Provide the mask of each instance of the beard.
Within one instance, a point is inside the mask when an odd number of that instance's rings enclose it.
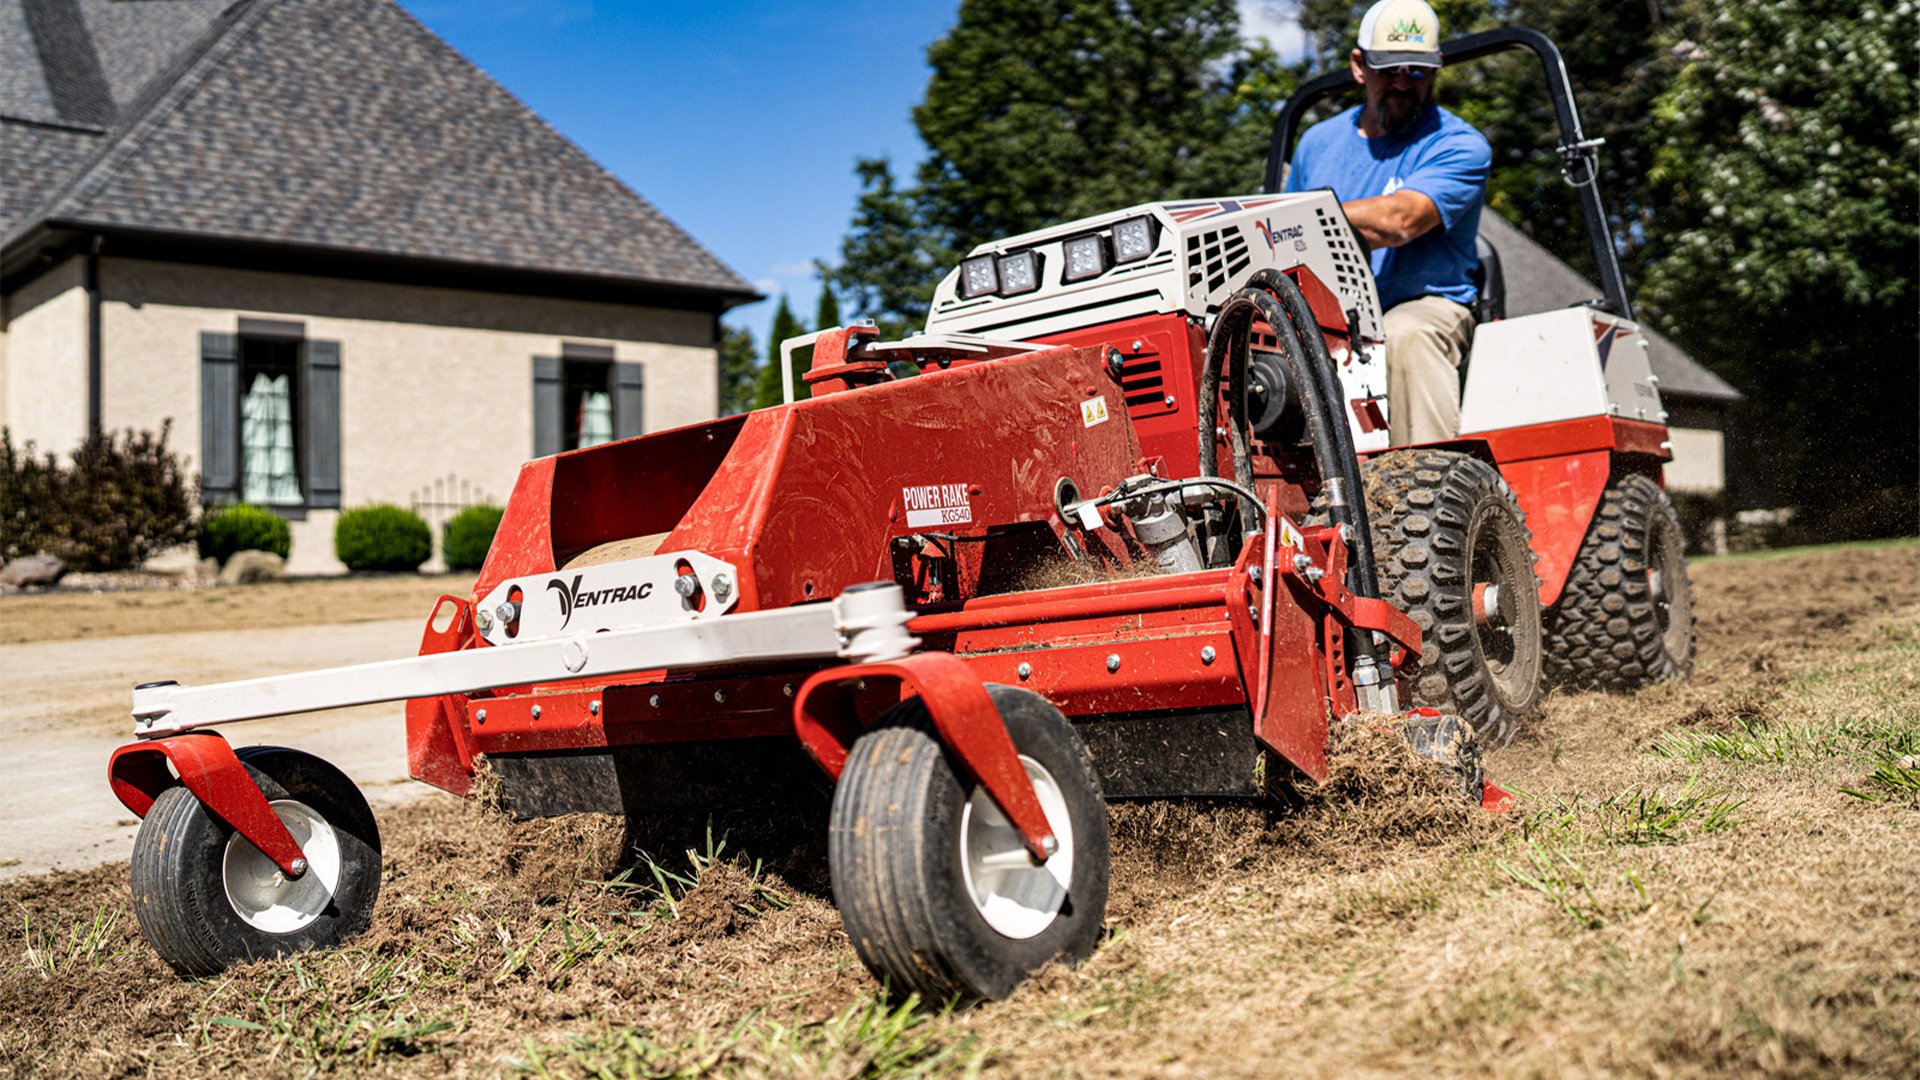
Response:
[[[1380,97],[1378,109],[1379,125],[1386,134],[1393,135],[1403,134],[1412,129],[1420,117],[1424,95],[1418,90],[1388,90]]]

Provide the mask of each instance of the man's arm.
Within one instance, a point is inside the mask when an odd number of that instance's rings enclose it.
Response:
[[[1391,194],[1345,202],[1343,207],[1349,219],[1370,249],[1399,247],[1440,226],[1443,219],[1433,199],[1418,190],[1402,189]]]

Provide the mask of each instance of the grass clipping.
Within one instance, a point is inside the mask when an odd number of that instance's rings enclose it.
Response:
[[[1304,805],[1287,827],[1307,840],[1336,845],[1409,842],[1423,844],[1450,842],[1480,835],[1493,828],[1492,816],[1463,795],[1440,766],[1416,753],[1408,742],[1401,718],[1372,714],[1363,714],[1331,726],[1328,743],[1328,773],[1320,783],[1301,783],[1295,788]]]

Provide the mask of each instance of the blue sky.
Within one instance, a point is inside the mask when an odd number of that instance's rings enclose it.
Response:
[[[597,0],[401,0],[410,11],[770,297],[785,290],[802,319],[811,321],[818,290],[813,259],[835,260],[858,194],[852,163],[859,156],[889,155],[904,173],[925,154],[909,116],[927,84],[926,48],[951,26],[958,3],[905,0],[743,0],[719,4]],[[1244,25],[1287,49],[1294,39],[1280,0],[1240,0]],[[763,344],[773,311],[772,299],[730,313],[728,322],[749,327]]]

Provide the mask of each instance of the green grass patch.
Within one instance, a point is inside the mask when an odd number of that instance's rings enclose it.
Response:
[[[22,938],[24,943],[21,966],[44,978],[80,970],[94,969],[129,953],[129,949],[111,950],[117,931],[126,914],[125,908],[115,905],[100,905],[87,917],[74,919],[64,932],[48,926],[35,924],[30,913],[22,913]]]
[[[1595,870],[1561,846],[1526,838],[1518,859],[1495,861],[1499,869],[1513,881],[1540,894],[1579,929],[1596,930],[1648,908],[1647,891],[1636,869],[1629,867],[1612,878]]]
[[[1920,536],[1909,536],[1828,544],[1775,548],[1707,556],[1689,556],[1689,565],[1708,565],[1724,562],[1767,560],[1809,554],[1847,550],[1888,550],[1920,546]]]

